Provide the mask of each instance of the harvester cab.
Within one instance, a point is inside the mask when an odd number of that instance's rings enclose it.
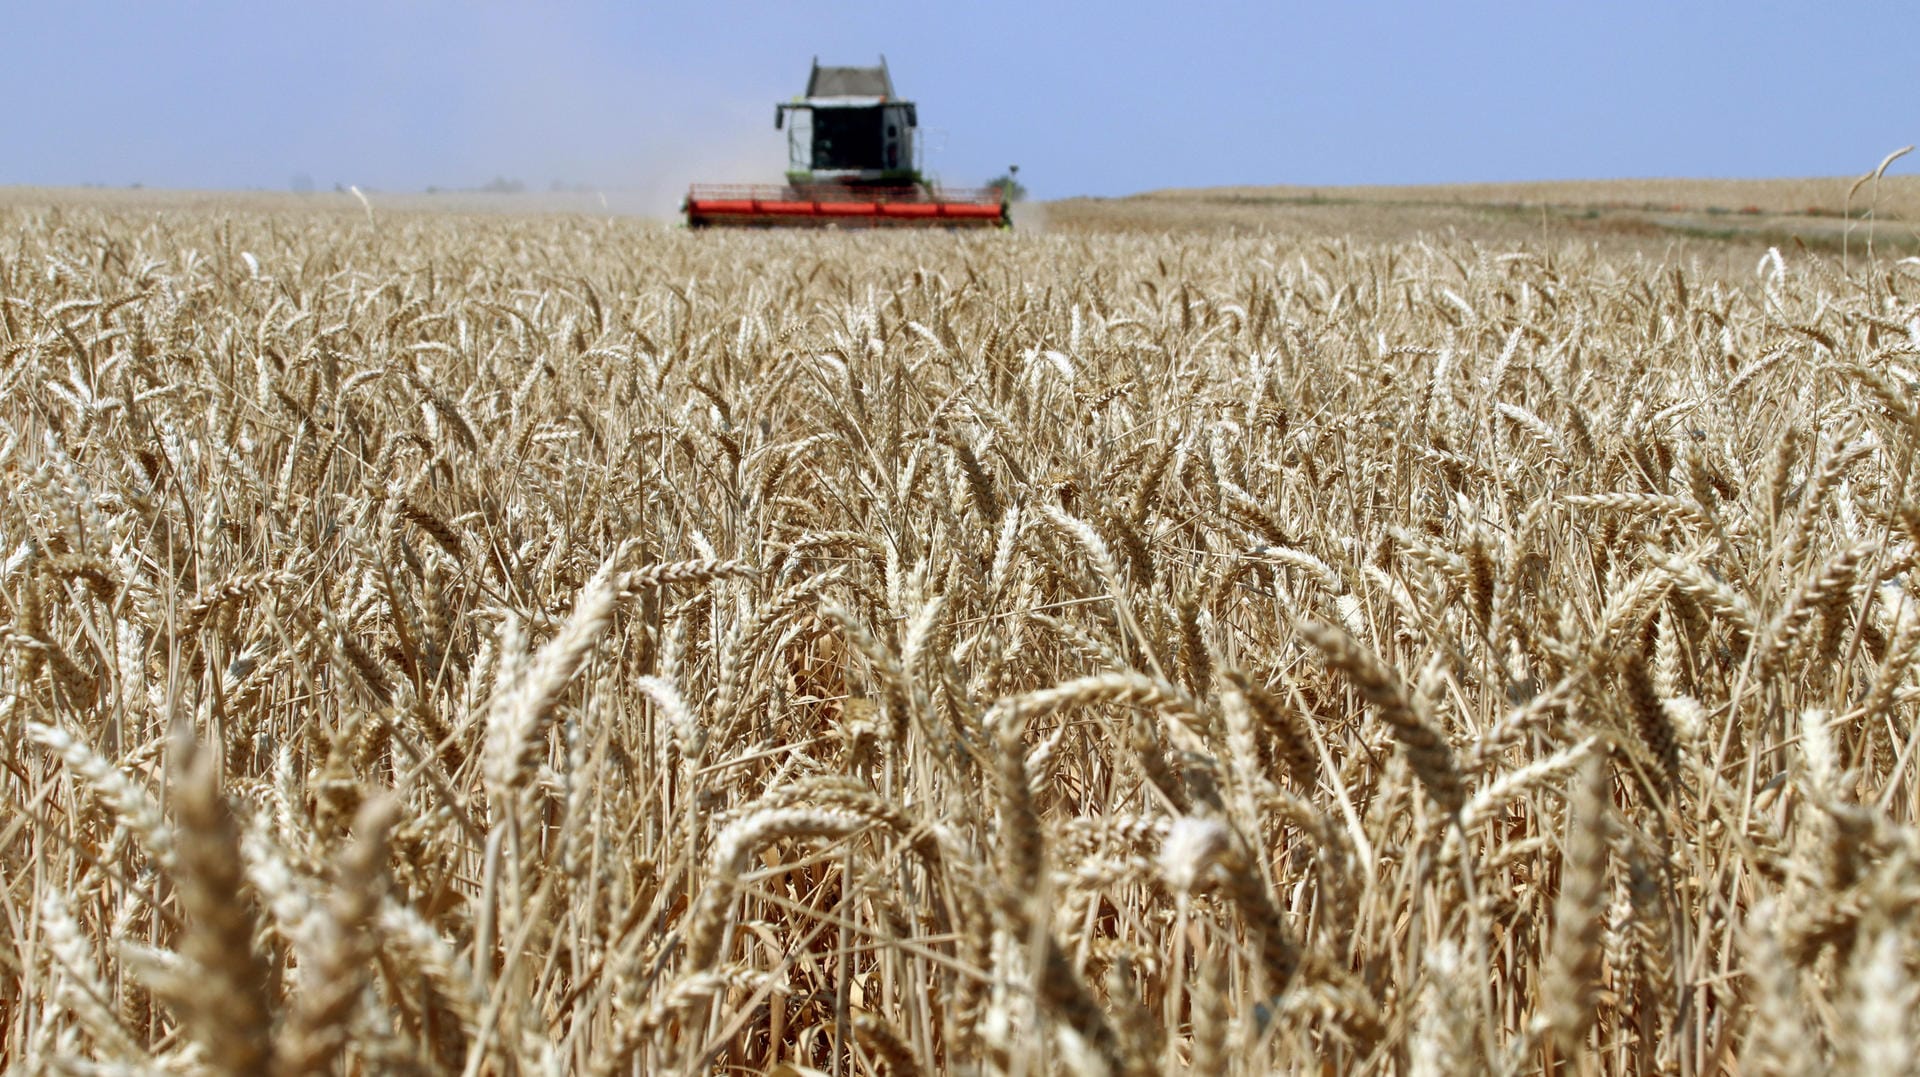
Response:
[[[879,67],[821,67],[815,59],[804,98],[776,105],[775,126],[788,128],[789,182],[804,186],[828,181],[851,185],[910,186],[920,182],[915,153],[916,108],[914,103],[896,100],[885,60]]]
[[[858,226],[1006,227],[1011,223],[1005,190],[994,188],[971,190],[941,188],[924,179],[918,156],[916,104],[897,97],[884,57],[877,67],[822,66],[815,58],[804,95],[776,106],[775,127],[788,133],[789,163],[785,186],[693,185],[683,207],[691,227]]]

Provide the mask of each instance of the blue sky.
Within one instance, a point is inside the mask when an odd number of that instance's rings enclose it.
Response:
[[[0,183],[287,189],[294,176],[388,190],[477,185],[503,175],[542,189],[554,180],[626,189],[681,186],[689,180],[774,181],[785,159],[771,104],[801,90],[810,59],[857,64],[886,54],[899,92],[918,101],[932,169],[949,182],[983,181],[1016,161],[1035,195],[1118,194],[1163,187],[1253,183],[1404,183],[1638,176],[1792,176],[1858,174],[1920,134],[1911,45],[1920,38],[1920,8],[1758,3],[1133,3],[829,3],[468,3],[18,3],[0,0],[8,44],[0,74]]]

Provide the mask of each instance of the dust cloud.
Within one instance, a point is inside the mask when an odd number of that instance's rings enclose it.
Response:
[[[1045,233],[1048,229],[1048,215],[1046,206],[1042,203],[1029,200],[1014,202],[1010,211],[1013,228],[1017,231],[1029,233]]]
[[[433,104],[440,120],[434,137],[411,151],[419,159],[384,162],[390,175],[416,177],[412,190],[437,187],[445,200],[480,206],[494,200],[512,206],[670,218],[677,214],[689,183],[780,183],[786,159],[786,135],[773,129],[773,103],[793,93],[805,73],[804,56],[786,70],[745,73],[686,62],[666,67],[638,63],[633,52],[588,24],[510,9],[483,9],[451,30],[458,39],[449,45],[461,58],[456,79]],[[488,185],[518,188],[518,193],[482,193]]]

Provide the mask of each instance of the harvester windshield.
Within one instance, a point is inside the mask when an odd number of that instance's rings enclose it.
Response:
[[[793,161],[794,165],[816,169],[857,170],[878,166],[882,160],[881,108],[832,108],[816,110],[813,117],[810,161]]]
[[[783,115],[790,114],[789,172],[796,179],[820,180],[823,173],[833,173],[833,178],[861,182],[917,182],[919,173],[913,145],[914,109],[910,102],[865,105],[809,103],[782,106]]]

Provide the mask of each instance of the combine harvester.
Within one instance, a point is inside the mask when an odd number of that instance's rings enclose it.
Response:
[[[1010,227],[1008,193],[1000,188],[946,189],[927,182],[920,172],[916,146],[917,111],[914,103],[896,98],[884,57],[878,67],[822,67],[815,58],[805,96],[776,106],[776,128],[788,131],[789,165],[786,185],[692,185],[683,207],[689,227]]]

